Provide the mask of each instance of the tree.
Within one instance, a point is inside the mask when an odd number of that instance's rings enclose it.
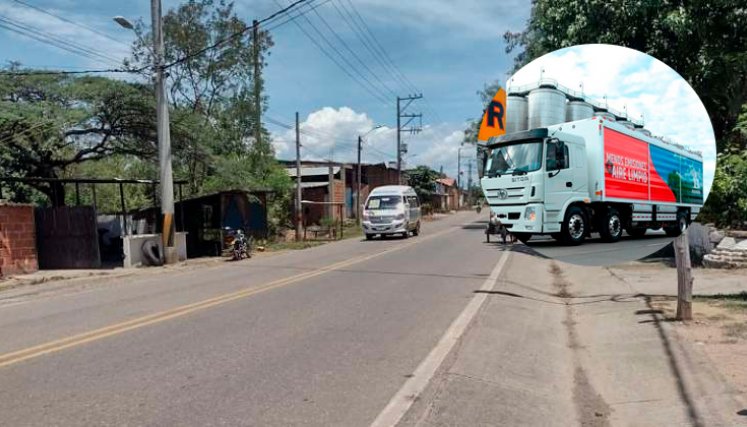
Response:
[[[407,171],[409,185],[415,190],[421,201],[429,201],[436,192],[436,180],[442,177],[439,172],[434,170],[427,166],[422,165],[411,170]]]
[[[208,187],[214,189],[221,187],[219,180],[227,175],[220,169],[238,167],[239,162],[250,169],[247,173],[252,176],[245,183],[251,182],[259,186],[266,185],[279,167],[275,159],[269,133],[256,119],[257,97],[261,109],[266,111],[268,98],[264,94],[264,82],[260,75],[254,76],[255,54],[254,47],[259,46],[256,54],[261,72],[273,43],[269,32],[260,29],[256,46],[251,37],[252,33],[247,24],[235,14],[233,2],[209,0],[190,0],[167,12],[164,17],[164,62],[169,65],[167,84],[174,117],[172,126],[181,126],[185,133],[182,144],[175,148],[175,173],[189,181],[191,193],[201,193]],[[143,66],[152,63],[149,26],[141,20],[135,28],[140,37],[133,45],[133,54],[128,63]],[[260,142],[254,141],[258,129],[261,135]],[[231,177],[222,186],[232,187]],[[230,160],[219,161],[224,156]]]
[[[141,85],[99,77],[75,77],[60,75],[33,75],[27,76],[0,76],[0,175],[26,177],[59,178],[67,176],[73,165],[104,159],[114,154],[130,154],[148,158],[155,154],[154,101],[147,88]],[[60,206],[65,204],[65,188],[60,184],[38,183],[31,186],[47,196],[52,205]],[[30,196],[22,191],[14,194],[21,198]],[[16,65],[11,70],[18,70]]]
[[[534,0],[530,17],[524,30],[516,33],[508,32],[504,35],[507,53],[516,52],[515,65],[517,69],[542,55],[561,48],[588,43],[604,43],[620,45],[647,53],[669,65],[687,80],[703,101],[712,122],[720,155],[744,152],[747,147],[747,135],[739,130],[738,120],[740,111],[747,100],[747,30],[747,16],[744,0],[738,2],[723,0],[692,2],[677,0],[657,0],[633,2],[613,2],[601,0]],[[737,205],[712,205],[723,199],[715,185],[704,210],[712,212],[735,209]],[[735,172],[732,168],[721,169],[723,183],[723,174]],[[738,214],[733,212],[728,217]]]

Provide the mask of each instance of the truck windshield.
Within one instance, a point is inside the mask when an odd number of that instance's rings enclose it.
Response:
[[[399,204],[402,203],[402,196],[373,196],[368,199],[366,206],[366,210],[392,210],[397,209]]]
[[[541,141],[537,141],[525,142],[495,147],[491,149],[487,165],[487,177],[494,177],[510,173],[525,173],[537,170],[541,167],[542,153],[542,146]]]

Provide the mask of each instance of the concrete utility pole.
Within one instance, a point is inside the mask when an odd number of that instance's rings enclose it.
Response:
[[[326,216],[331,220],[334,214],[334,209],[331,203],[334,202],[334,166],[332,161],[332,157],[330,154],[330,159],[328,165],[329,170],[328,171],[328,180],[329,178],[328,187],[328,202],[330,202],[326,207]]]
[[[462,146],[460,146],[458,150],[458,161],[457,186],[460,191],[461,189],[461,152]]]
[[[422,114],[409,114],[404,112],[412,102],[412,101],[423,98],[422,94],[416,95],[409,95],[406,97],[397,97],[397,166],[398,180],[399,184],[402,184],[402,154],[407,153],[407,148],[402,145],[401,138],[401,132],[408,132],[414,134],[420,132],[422,129]],[[417,117],[420,121],[419,125],[408,128],[406,127]],[[404,124],[400,123],[402,118],[408,119]],[[402,101],[407,101],[402,107]]]
[[[692,289],[693,279],[691,273],[691,263],[689,245],[689,240],[687,234],[687,229],[683,233],[674,240],[675,258],[677,270],[678,286],[677,308],[676,317],[677,320],[692,320]]]
[[[255,119],[255,144],[261,144],[261,92],[260,88],[261,82],[259,56],[260,47],[259,40],[259,23],[257,20],[253,20],[252,34],[254,71],[253,75],[254,83]],[[264,150],[260,152],[264,154]]]
[[[362,136],[358,135],[357,156],[357,160],[356,183],[356,194],[355,198],[356,210],[356,223],[360,225],[361,221],[361,202],[360,198],[361,190],[361,173],[362,169],[361,162]]]
[[[161,208],[163,220],[162,235],[164,251],[163,257],[166,264],[171,264],[177,262],[177,253],[175,245],[174,203],[173,192],[173,179],[168,104],[165,89],[163,62],[164,52],[164,45],[162,28],[161,5],[161,0],[151,0],[152,27],[154,48],[155,83],[157,106],[157,128],[159,151],[159,159],[161,190]]]
[[[302,194],[302,176],[301,172],[300,143],[300,135],[299,114],[297,111],[295,115],[296,123],[295,131],[296,133],[296,171],[297,175],[296,182],[296,199],[295,203],[296,221],[296,234],[295,238],[297,242],[301,240],[302,212],[302,206],[301,202]]]

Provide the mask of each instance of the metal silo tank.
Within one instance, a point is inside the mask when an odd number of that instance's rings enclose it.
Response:
[[[597,115],[595,116],[602,118],[612,121],[616,121],[616,118],[614,114],[607,112],[598,112],[594,114]]]
[[[525,97],[517,95],[510,95],[507,97],[506,116],[506,133],[511,133],[526,130],[528,129],[528,102]]]
[[[586,102],[582,101],[569,101],[566,107],[566,121],[573,121],[587,119],[593,117],[594,113],[594,109],[592,105]]]
[[[566,112],[566,99],[565,94],[556,89],[548,88],[538,88],[530,92],[528,96],[528,128],[532,129],[544,127],[565,122]]]

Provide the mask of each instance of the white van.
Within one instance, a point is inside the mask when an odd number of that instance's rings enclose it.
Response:
[[[412,187],[392,185],[375,188],[369,195],[365,203],[362,218],[362,228],[368,241],[376,235],[387,235],[402,234],[405,238],[409,237],[409,232],[416,236],[420,233],[421,217],[420,203],[416,193]]]

